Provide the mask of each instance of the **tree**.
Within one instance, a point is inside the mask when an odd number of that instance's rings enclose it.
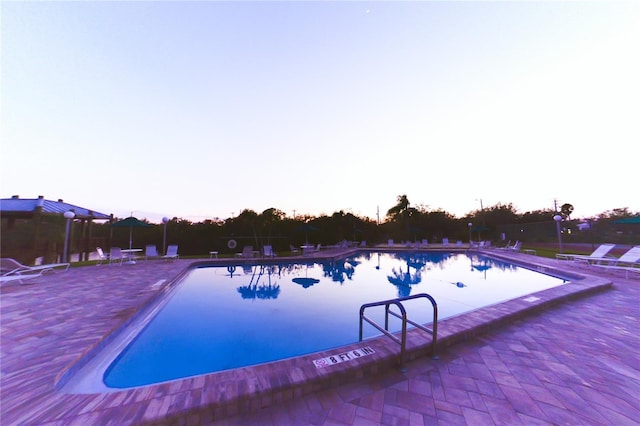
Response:
[[[562,205],[560,209],[560,213],[563,218],[568,219],[570,220],[570,216],[574,210],[574,208],[571,204],[567,203],[566,203]]]
[[[406,195],[399,195],[397,198],[397,204],[391,208],[387,212],[387,216],[393,221],[398,220],[399,218],[407,216],[408,211],[410,203]]]

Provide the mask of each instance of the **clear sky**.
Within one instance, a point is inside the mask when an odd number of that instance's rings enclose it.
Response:
[[[155,221],[166,215],[195,221],[232,216],[247,208],[259,212],[274,206],[288,214],[330,214],[340,210],[375,219],[378,207],[381,219],[403,193],[413,204],[446,211],[460,217],[483,206],[512,203],[520,213],[553,207],[554,201],[573,204],[575,217],[586,217],[619,207],[639,212],[640,80],[640,1],[369,2],[362,1],[198,2],[107,1],[93,2],[1,2],[1,197],[64,199],[70,203],[123,217],[130,214]]]

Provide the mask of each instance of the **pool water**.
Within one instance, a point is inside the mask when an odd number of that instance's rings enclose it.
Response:
[[[362,253],[339,261],[245,266],[201,267],[193,269],[175,288],[154,317],[145,325],[137,325],[143,329],[116,358],[106,370],[104,381],[109,388],[127,388],[284,359],[358,342],[359,324],[359,309],[362,304],[421,293],[429,293],[438,302],[439,320],[563,284],[566,280],[542,274],[508,263],[476,254],[437,252],[406,253]],[[405,303],[409,318],[420,323],[431,323],[433,316],[432,306],[424,298]],[[363,337],[370,338],[381,334],[376,329],[365,324]],[[367,310],[367,315],[383,323],[383,307],[378,312]],[[392,332],[400,330],[400,320],[390,323]]]

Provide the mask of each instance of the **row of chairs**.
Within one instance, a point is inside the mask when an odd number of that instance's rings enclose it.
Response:
[[[98,264],[108,261],[109,264],[116,263],[122,264],[125,260],[134,260],[138,258],[133,255],[133,253],[123,253],[121,247],[111,247],[109,253],[105,253],[101,247],[97,247],[96,249],[98,256]],[[147,245],[145,249],[144,256],[144,260],[155,259],[179,259],[178,249],[178,245],[169,245],[167,248],[167,253],[164,255],[160,255],[157,251],[157,247],[154,245]]]
[[[254,250],[252,245],[244,246],[242,252],[236,254],[237,257],[248,258],[254,258],[260,255],[267,258],[277,256],[273,249],[272,245],[263,245],[262,251],[258,251]],[[317,252],[321,250],[321,243],[316,246],[310,246],[304,249],[304,254],[308,254],[313,252]],[[290,251],[292,255],[300,254],[300,250],[292,245],[290,245]]]
[[[237,257],[248,258],[254,258],[259,252],[254,250],[252,245],[244,246],[242,252],[236,254]],[[276,255],[271,245],[265,245],[262,249],[262,253],[261,253],[263,257],[275,257]]]
[[[578,263],[585,264],[590,267],[600,268],[612,272],[620,271],[625,272],[627,279],[630,273],[640,274],[640,246],[634,246],[628,250],[619,257],[615,257],[609,254],[614,249],[615,244],[606,243],[600,245],[589,255],[561,254],[557,254],[556,258],[560,260],[569,260]]]

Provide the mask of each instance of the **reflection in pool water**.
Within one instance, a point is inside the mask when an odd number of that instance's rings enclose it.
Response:
[[[193,270],[177,285],[162,308],[108,368],[104,378],[107,386],[118,388],[137,386],[288,358],[358,342],[359,309],[362,304],[420,293],[429,293],[438,302],[439,320],[562,284],[563,280],[526,269],[498,260],[474,254],[438,252],[407,252],[403,253],[362,253],[336,261],[244,266],[200,267]],[[426,324],[432,320],[432,310],[419,303],[415,305],[408,302],[406,306],[410,319]],[[378,335],[378,330],[365,328],[365,339]],[[382,311],[370,315],[376,322],[382,322]],[[399,322],[390,324],[392,331],[400,330]]]

